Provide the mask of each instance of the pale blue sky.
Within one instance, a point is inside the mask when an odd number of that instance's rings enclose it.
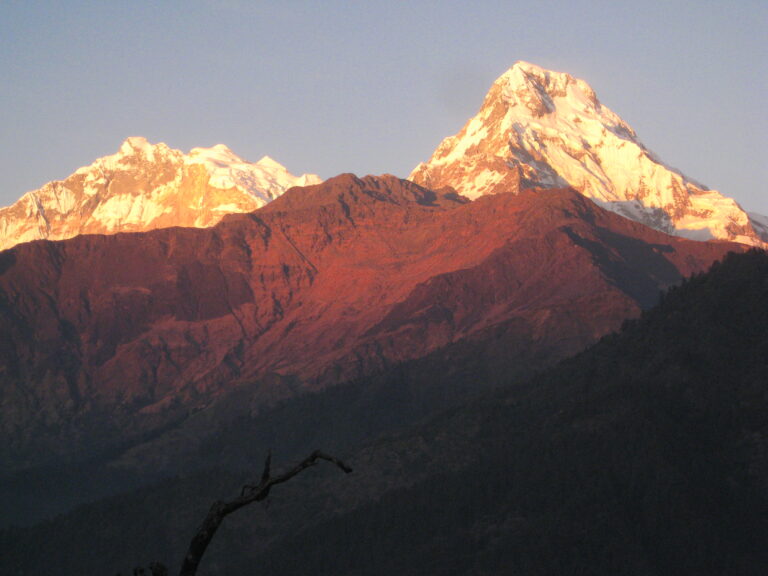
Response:
[[[768,186],[766,95],[768,91],[768,1],[682,1],[390,2],[262,2],[197,0],[158,2],[2,1],[0,9],[0,205],[10,204],[25,192],[67,175],[98,157],[115,152],[125,137],[137,134],[182,150],[224,142],[243,158],[255,161],[267,153],[295,173],[314,172],[327,177],[343,172],[407,175],[418,162],[426,160],[443,137],[453,134],[477,111],[491,83],[518,59],[585,78],[603,102],[630,123],[647,146],[689,176],[738,200],[745,208],[768,214]]]

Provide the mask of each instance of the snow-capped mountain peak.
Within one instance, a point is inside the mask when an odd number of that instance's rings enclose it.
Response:
[[[616,114],[601,103],[588,83],[569,74],[547,70],[526,62],[518,62],[494,82],[479,111],[458,134],[443,140],[429,161],[416,167],[409,177],[417,183],[435,188],[451,186],[470,198],[528,187],[553,188],[572,187],[606,208],[666,232],[698,239],[722,238],[760,246],[767,238],[761,238],[746,214],[735,201],[703,186],[662,162],[639,139],[633,129]]]
[[[532,115],[537,117],[557,111],[553,98],[565,98],[572,108],[580,108],[586,110],[593,110],[600,105],[593,90],[586,82],[576,79],[569,74],[548,71],[535,65],[522,61],[517,63],[496,81],[502,86],[502,97],[512,106],[521,105],[528,109]]]
[[[137,136],[139,137],[128,137],[122,144],[119,150],[119,154],[126,156],[135,155],[136,153],[140,153],[146,156],[149,161],[153,160],[153,154],[156,147],[151,144],[143,137]],[[156,146],[167,149],[167,146],[163,142]]]
[[[189,165],[202,165],[209,174],[209,184],[220,189],[235,188],[256,198],[263,205],[280,195],[290,187],[317,184],[322,181],[318,176],[310,174],[296,177],[289,173],[285,167],[268,156],[264,156],[256,163],[247,162],[238,156],[223,144],[218,144],[210,148],[194,148],[184,160]]]
[[[246,161],[222,144],[207,148],[194,148],[187,154],[169,147],[165,143],[152,144],[142,137],[133,136],[126,139],[115,154],[103,157],[77,170],[65,180],[50,182],[38,190],[27,193],[12,206],[0,209],[0,249],[6,249],[18,243],[42,238],[63,239],[85,233],[113,233],[123,231],[141,231],[172,226],[206,227],[214,225],[227,213],[252,211],[268,203],[291,187],[318,183],[322,180],[314,174],[295,176],[276,161],[266,156],[256,163]]]
[[[192,149],[188,155],[189,161],[200,160],[208,160],[224,165],[231,163],[242,163],[243,159],[238,156],[228,147],[224,144],[219,143],[209,148],[197,147]]]
[[[282,165],[267,155],[265,155],[255,164],[257,164],[266,168],[270,168],[285,169]]]
[[[117,153],[99,158],[90,165],[79,168],[75,171],[75,175],[83,174],[87,176],[95,172],[116,171],[129,171],[144,163],[152,164],[168,158],[170,156],[179,158],[183,155],[180,151],[170,149],[165,143],[152,144],[142,137],[128,137],[120,146]]]

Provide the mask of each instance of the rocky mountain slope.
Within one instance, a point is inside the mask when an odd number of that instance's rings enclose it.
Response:
[[[350,380],[449,346],[491,348],[525,367],[540,366],[580,350],[654,302],[660,290],[705,267],[739,245],[694,242],[665,235],[601,209],[575,192],[499,194],[469,202],[452,192],[437,193],[398,178],[343,175],[316,186],[295,188],[256,212],[230,216],[211,229],[173,228],[138,234],[80,236],[63,242],[31,242],[0,253],[0,452],[7,471],[87,455],[145,437],[208,405],[214,398],[243,384],[274,377],[250,398],[254,411],[266,400]]]
[[[469,406],[457,408],[410,433],[374,447],[349,460],[362,475],[358,489],[368,495],[367,503],[359,507],[346,480],[337,490],[329,476],[330,506],[352,508],[344,514],[328,512],[326,522],[285,531],[290,535],[264,555],[253,554],[253,548],[229,546],[210,566],[229,574],[247,574],[246,566],[265,565],[282,574],[303,574],[311,565],[318,574],[592,574],[716,574],[761,575],[768,561],[768,490],[768,387],[768,253],[753,251],[733,256],[667,294],[662,303],[616,334],[520,387],[511,388]],[[259,540],[242,537],[256,548]]]
[[[154,145],[139,137],[127,138],[116,154],[98,159],[93,164],[79,169],[65,180],[50,182],[38,190],[27,193],[12,206],[0,209],[0,251],[19,243],[42,238],[54,240],[70,238],[80,234],[109,234],[118,232],[143,231],[174,226],[195,227],[208,227],[217,223],[225,214],[249,212],[264,205],[291,187],[320,183],[320,178],[314,175],[293,176],[283,166],[266,156],[255,163],[244,161],[223,145],[206,148],[195,148],[186,154],[160,143]]]
[[[557,574],[709,574],[763,575],[767,561],[768,475],[766,372],[768,368],[768,254],[758,251],[732,256],[665,295],[660,304],[583,353],[523,384],[508,381],[509,386],[343,456],[355,471],[347,477],[321,467],[270,494],[269,505],[229,517],[213,541],[201,568],[207,574],[252,574],[255,565],[283,574]],[[209,451],[229,450],[228,464],[86,506],[36,527],[0,532],[0,572],[12,574],[111,574],[160,559],[174,571],[210,501],[237,493],[242,484],[259,474],[264,451],[251,453],[248,448],[265,434],[238,425],[222,435]],[[313,429],[320,413],[342,425],[353,407],[328,391],[294,414],[295,422],[310,420]],[[233,471],[239,455],[250,467],[250,475]],[[332,444],[321,431],[304,442]],[[283,455],[274,466],[292,461]]]
[[[416,167],[408,178],[427,187],[451,186],[464,195],[474,198],[512,187],[574,188],[603,207],[662,231],[699,240],[716,238],[763,246],[768,239],[765,223],[759,216],[752,220],[735,201],[705,187],[665,164],[644,146],[630,126],[600,102],[592,88],[584,81],[563,73],[546,70],[526,62],[518,62],[494,82],[479,111],[457,134],[442,141],[429,161]]]

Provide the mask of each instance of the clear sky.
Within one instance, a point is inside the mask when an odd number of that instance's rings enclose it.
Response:
[[[427,159],[443,137],[454,134],[477,111],[491,83],[518,59],[581,77],[592,85],[601,101],[632,125],[645,145],[688,176],[737,199],[746,209],[768,214],[768,105],[768,0],[694,1],[562,1],[264,2],[231,0],[46,2],[2,0],[0,10],[0,205],[9,205],[24,193],[115,151],[127,136],[136,135],[183,150],[223,143],[248,161],[270,155],[294,173],[315,172],[326,178],[342,172],[407,175],[417,163]]]

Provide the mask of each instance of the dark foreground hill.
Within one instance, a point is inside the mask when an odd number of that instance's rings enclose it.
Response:
[[[415,439],[432,438],[433,473],[408,487],[390,491],[364,506],[290,538],[258,557],[257,563],[270,566],[274,573],[298,574],[310,567],[318,574],[763,574],[768,563],[768,301],[768,254],[756,252],[728,256],[723,264],[669,292],[661,304],[621,331],[531,382],[525,391],[505,392],[422,427]],[[452,470],[447,453],[462,453],[463,467]]]
[[[768,449],[768,256],[760,251],[727,257],[723,263],[668,292],[661,304],[585,352],[522,386],[506,389],[446,413],[404,434],[377,442],[348,459],[357,472],[343,479],[319,471],[273,495],[269,509],[256,508],[232,518],[214,543],[202,567],[205,574],[628,574],[762,574],[768,562]],[[0,541],[0,574],[112,574],[158,558],[175,565],[210,500],[235,491],[244,477],[220,471],[182,478],[90,506],[43,526],[4,532]]]

